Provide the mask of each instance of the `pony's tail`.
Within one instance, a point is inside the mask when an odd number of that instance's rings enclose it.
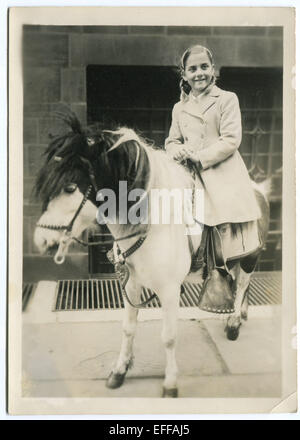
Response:
[[[252,182],[253,187],[259,191],[265,198],[268,201],[270,198],[271,192],[272,194],[273,186],[272,177],[269,177],[259,183],[257,183],[253,181]]]

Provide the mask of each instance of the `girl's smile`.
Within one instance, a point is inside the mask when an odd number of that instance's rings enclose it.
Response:
[[[206,52],[201,52],[199,53],[191,54],[188,58],[183,75],[183,79],[188,82],[192,90],[192,93],[196,96],[203,92],[210,84],[214,75],[214,65],[212,65]]]

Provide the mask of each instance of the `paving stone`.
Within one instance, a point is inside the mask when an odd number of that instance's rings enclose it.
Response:
[[[274,316],[270,319],[265,319],[261,318],[257,319],[253,318],[242,324],[239,337],[236,341],[227,340],[224,336],[224,331],[216,320],[206,320],[205,325],[210,335],[218,348],[220,354],[226,363],[231,374],[247,374],[270,373],[279,373],[281,370],[281,336],[280,313],[280,308],[274,308]]]
[[[29,324],[24,325],[23,342],[23,368],[30,380],[106,379],[118,356],[121,340],[121,322],[116,322],[109,323]],[[218,375],[226,373],[226,369],[202,323],[195,321],[179,321],[177,353],[177,358],[180,374],[189,375]],[[128,377],[160,377],[164,376],[165,360],[165,352],[161,340],[161,320],[139,322],[135,342],[135,358],[133,367],[128,373]]]
[[[277,397],[281,396],[281,373],[271,373],[269,374],[252,374],[232,375],[220,376],[198,377],[184,377],[178,381],[181,397],[189,397],[232,398]]]

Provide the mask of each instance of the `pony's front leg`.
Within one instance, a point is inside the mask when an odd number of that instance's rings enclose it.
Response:
[[[176,285],[171,285],[166,289],[160,291],[160,298],[162,306],[163,323],[162,332],[162,340],[165,346],[166,352],[166,360],[165,377],[163,385],[163,397],[178,397],[177,380],[177,376],[178,372],[175,354],[178,314],[179,306],[180,286]]]
[[[124,297],[124,306],[125,306],[123,323],[121,348],[117,362],[109,376],[106,383],[107,387],[114,389],[120,387],[123,383],[128,369],[132,366],[133,360],[133,342],[136,330],[138,311],[139,309],[132,307]],[[140,302],[141,286],[129,279],[126,286],[126,292],[131,301],[136,304]]]
[[[249,286],[251,275],[251,273],[247,273],[239,266],[238,273],[236,279],[235,286],[236,294],[234,304],[234,308],[235,310],[233,314],[228,318],[225,330],[227,335],[228,339],[233,341],[237,339],[239,335],[239,329],[241,325],[242,321],[242,315],[243,307],[247,306],[243,303],[248,299],[244,297],[247,295],[247,290]]]

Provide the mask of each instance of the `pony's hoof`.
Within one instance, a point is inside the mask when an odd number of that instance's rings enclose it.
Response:
[[[239,327],[241,326],[235,327],[231,327],[227,326],[226,331],[227,339],[233,341],[237,340],[237,339],[239,335]]]
[[[178,396],[178,389],[176,388],[170,388],[168,389],[164,387],[162,397],[165,398],[177,398]]]
[[[115,389],[120,387],[123,384],[125,376],[126,373],[120,374],[111,372],[106,382],[106,387],[111,389]]]

